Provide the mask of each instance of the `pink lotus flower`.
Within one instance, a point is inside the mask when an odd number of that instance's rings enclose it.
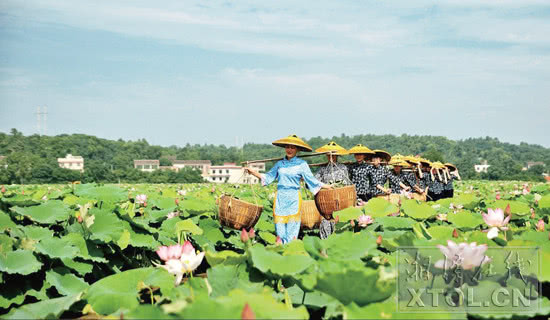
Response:
[[[358,224],[360,227],[364,227],[368,226],[368,225],[373,223],[374,221],[371,216],[362,214],[358,218]]]
[[[543,219],[541,219],[537,222],[536,226],[536,230],[539,231],[544,231],[545,227],[545,223]]]
[[[161,246],[156,252],[160,258],[161,260],[166,261],[173,259],[178,259],[181,257],[183,250],[183,245],[172,245],[170,246]]]
[[[526,195],[530,193],[530,189],[528,187],[524,187],[523,191],[522,192],[523,195]]]
[[[243,228],[241,232],[241,241],[244,243],[248,242],[249,238],[248,232]]]
[[[139,204],[145,204],[147,200],[147,195],[143,194],[139,195],[138,194],[135,198],[136,203]]]
[[[241,313],[241,319],[244,320],[252,320],[256,319],[256,318],[255,314],[251,308],[248,303],[246,303]]]
[[[186,195],[187,191],[185,190],[178,190],[177,194],[178,192],[178,196],[179,195],[183,196]]]
[[[168,213],[166,217],[168,218],[166,219],[171,219],[180,215],[180,212],[175,211],[173,212]]]
[[[201,263],[206,252],[196,252],[190,241],[186,241],[183,245],[162,246],[156,251],[159,256],[166,263],[163,265],[156,265],[162,268],[175,275],[176,274],[175,285],[179,285],[181,283],[184,274],[193,272]]]
[[[485,222],[489,227],[492,227],[488,231],[487,237],[490,239],[497,237],[499,230],[503,231],[508,229],[507,225],[510,221],[511,215],[508,215],[505,219],[503,210],[499,208],[493,209],[489,208],[487,214],[483,213],[482,215]]]
[[[457,244],[450,240],[448,240],[448,245],[446,246],[438,245],[438,247],[445,256],[445,260],[439,260],[433,265],[437,268],[448,270],[458,266],[465,270],[470,270],[491,261],[489,257],[484,254],[488,247],[486,244],[480,245],[478,246],[475,241],[469,244],[463,243]]]
[[[497,193],[495,198],[497,199],[495,200],[500,200],[501,198],[501,197],[500,193]]]

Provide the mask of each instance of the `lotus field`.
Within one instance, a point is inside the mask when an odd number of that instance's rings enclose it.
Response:
[[[404,198],[396,205],[380,198],[373,199],[364,205],[337,211],[336,232],[325,240],[320,240],[318,230],[302,230],[299,239],[283,245],[276,237],[272,214],[275,187],[264,188],[250,185],[174,184],[104,185],[90,184],[3,186],[0,200],[0,315],[3,319],[30,318],[74,318],[99,319],[104,317],[125,319],[204,318],[281,319],[333,318],[436,319],[530,318],[550,315],[550,248],[548,220],[550,216],[550,184],[466,181],[455,183],[455,198],[423,203]],[[219,225],[217,199],[223,193],[263,206],[263,213],[252,230],[235,230]],[[399,308],[400,304],[409,292],[417,297],[402,305],[415,308],[413,313]],[[417,296],[438,287],[442,296]],[[510,254],[530,247],[529,257]],[[422,309],[422,304],[438,302],[437,309]],[[414,275],[419,278],[411,282],[403,282]],[[429,252],[432,262],[423,265]],[[472,293],[463,298],[457,292]],[[466,276],[456,276],[459,269]],[[528,292],[529,285],[538,289]]]

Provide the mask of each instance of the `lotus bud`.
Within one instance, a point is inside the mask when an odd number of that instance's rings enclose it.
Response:
[[[1,188],[1,193],[5,193],[6,191],[5,187],[4,186],[3,184]]]
[[[78,223],[81,223],[79,224],[83,223],[83,219],[81,215],[78,215],[77,219]]]
[[[495,198],[497,199],[495,200],[500,200],[501,198],[501,197],[500,193],[497,193]]]
[[[176,206],[179,206],[179,199],[177,198],[175,198],[175,202]]]
[[[511,215],[511,209],[510,204],[508,204],[505,209],[504,213],[507,215]]]
[[[245,243],[249,241],[249,236],[246,230],[243,228],[241,232],[241,240],[244,244]]]
[[[541,219],[537,222],[536,227],[537,231],[544,231],[545,227],[545,223],[543,219]]]
[[[533,219],[535,219],[535,210],[532,208],[530,208],[531,214],[530,218]]]
[[[382,237],[380,234],[377,238],[376,242],[378,246],[379,244],[379,247],[382,243]]]
[[[458,233],[457,229],[454,229],[452,235],[453,238],[458,238]]]
[[[355,222],[353,219],[351,221],[350,219],[350,223],[351,227],[355,227]]]
[[[255,238],[255,232],[253,228],[252,227],[248,233],[249,238],[251,239]]]
[[[277,235],[276,241],[276,245],[282,245],[283,243],[282,244],[282,239],[278,236]]]
[[[21,193],[23,196],[25,193],[25,191],[23,189]]]
[[[147,207],[147,202],[144,202],[143,205],[145,207]]]
[[[241,319],[244,320],[251,320],[256,319],[255,316],[255,315],[248,303],[246,303],[241,313]]]

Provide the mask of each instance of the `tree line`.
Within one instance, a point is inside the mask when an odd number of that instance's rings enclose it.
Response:
[[[282,150],[269,144],[247,143],[241,148],[218,145],[191,145],[166,147],[151,145],[144,139],[133,141],[103,139],[94,136],[79,134],[64,134],[56,136],[25,135],[13,128],[9,133],[0,133],[0,155],[6,156],[0,165],[0,184],[23,183],[60,183],[79,180],[83,182],[172,183],[181,183],[202,182],[200,172],[187,168],[178,172],[157,170],[151,173],[139,171],[133,167],[133,159],[159,159],[161,165],[171,165],[172,160],[211,160],[214,165],[219,164],[283,156]],[[459,169],[463,179],[515,180],[543,181],[542,173],[550,169],[550,149],[537,145],[522,143],[518,145],[501,142],[495,138],[473,138],[455,141],[440,136],[396,135],[362,135],[348,136],[343,134],[332,138],[314,137],[305,140],[316,149],[332,140],[349,149],[360,142],[372,149],[382,149],[394,154],[399,153],[403,155],[421,155],[429,160],[454,163]],[[58,167],[57,158],[64,158],[68,153],[84,157],[85,169],[83,173]],[[480,164],[485,159],[490,166],[487,173],[478,174],[474,170],[474,164]],[[521,171],[528,161],[542,161],[544,165],[533,166],[528,171]],[[307,162],[321,162],[325,159],[307,158]],[[352,156],[345,156],[342,160],[352,160]],[[273,164],[267,163],[267,170]]]

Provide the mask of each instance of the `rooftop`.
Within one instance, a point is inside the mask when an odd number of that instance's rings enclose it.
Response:
[[[211,162],[210,160],[209,160],[173,160],[173,164],[209,164],[210,166]]]
[[[134,164],[136,165],[143,164],[157,164],[157,165],[159,164],[159,160],[134,160]]]

